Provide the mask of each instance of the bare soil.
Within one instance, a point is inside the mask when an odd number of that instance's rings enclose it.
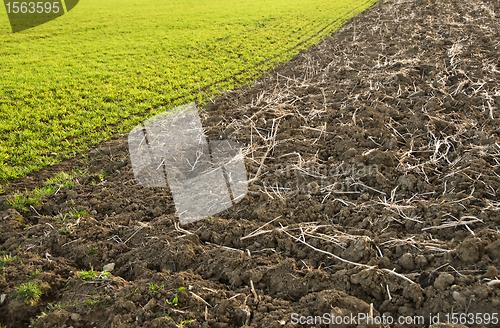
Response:
[[[111,141],[88,153],[11,183],[0,200],[0,250],[19,259],[7,262],[0,278],[0,324],[9,327],[211,327],[291,327],[293,313],[304,316],[364,314],[425,317],[425,323],[385,325],[393,327],[429,327],[429,314],[445,319],[446,313],[500,313],[500,230],[499,196],[500,190],[500,69],[499,34],[500,2],[491,0],[392,1],[374,6],[345,25],[340,31],[243,89],[229,92],[211,102],[201,113],[209,139],[232,139],[243,144],[250,192],[239,204],[218,215],[180,227],[169,188],[145,188],[135,183],[128,153],[127,136]],[[17,190],[32,190],[57,173],[80,168],[88,173],[76,179],[75,186],[44,197],[40,204],[21,212],[8,207],[7,199]],[[43,292],[39,301],[29,304],[15,294],[21,284],[37,281]],[[92,268],[100,272],[108,263],[116,263],[110,277],[84,281],[78,272]],[[56,221],[72,210],[88,212],[83,217]],[[359,323],[337,327],[384,327]],[[180,287],[185,287],[175,302],[174,296]],[[473,327],[497,327],[491,323]]]

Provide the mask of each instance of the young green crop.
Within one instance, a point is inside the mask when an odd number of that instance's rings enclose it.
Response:
[[[84,280],[104,279],[106,279],[112,275],[110,272],[106,271],[99,272],[99,271],[94,270],[93,266],[90,263],[90,270],[84,270],[79,272],[80,277]]]
[[[33,305],[39,301],[42,294],[44,293],[41,291],[40,284],[37,282],[30,282],[26,284],[23,284],[19,287],[17,293],[14,295],[17,297],[25,300],[25,302],[30,304]]]
[[[372,5],[377,0],[212,0],[161,0],[152,2],[135,0],[113,0],[105,1],[89,0],[80,3],[69,13],[53,21],[19,33],[11,33],[6,14],[0,10],[0,56],[2,63],[0,70],[0,180],[10,180],[72,156],[106,139],[129,131],[137,124],[147,118],[180,104],[196,100],[202,102],[224,91],[250,82],[263,72],[290,58],[332,32],[349,18]]]
[[[69,173],[62,172],[44,182],[43,187],[34,189],[25,193],[17,192],[7,198],[7,204],[11,207],[19,211],[28,211],[29,206],[38,205],[43,196],[56,193],[61,189],[69,188],[70,189],[73,187],[75,178],[84,174],[78,170],[73,172]],[[70,218],[74,218],[75,214],[78,217],[88,214],[85,211],[81,212],[75,212],[76,210],[69,213]]]
[[[21,259],[17,256],[5,255],[4,254],[2,258],[0,258],[0,273],[2,272],[4,268],[7,264],[9,262],[17,260],[19,260]]]

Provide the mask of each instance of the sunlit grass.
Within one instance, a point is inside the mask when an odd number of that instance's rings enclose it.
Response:
[[[290,58],[336,29],[351,16],[367,8],[375,0],[275,0],[225,0],[205,1],[199,0],[167,1],[111,0],[107,1],[83,0],[71,11],[53,21],[19,33],[11,33],[5,9],[0,9],[0,56],[2,63],[0,70],[0,180],[10,180],[77,154],[106,139],[128,131],[139,122],[174,106],[195,100],[202,102],[221,92],[251,82],[263,72]]]

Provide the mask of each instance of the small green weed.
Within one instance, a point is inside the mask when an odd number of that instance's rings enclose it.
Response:
[[[96,300],[86,300],[85,302],[88,307],[92,307],[99,302]]]
[[[80,277],[84,280],[104,279],[106,279],[113,274],[107,271],[103,272],[95,271],[91,264],[90,267],[92,269],[85,271],[80,271],[79,273]]]
[[[30,326],[34,328],[38,328],[40,327],[40,323],[35,320],[34,318],[30,318]]]
[[[102,308],[104,308],[110,306],[111,304],[110,302],[97,299],[95,300],[91,299],[93,300],[86,300],[85,303],[88,307],[93,307],[98,306]]]
[[[111,174],[106,171],[102,171],[99,175],[96,175],[96,178],[98,178],[99,182],[95,181],[96,179],[92,181],[91,180],[91,185],[94,186],[96,186],[104,182],[106,180],[103,180]]]
[[[58,312],[68,307],[69,306],[74,306],[78,305],[76,300],[74,301],[66,304],[62,304],[48,303],[46,309],[47,310],[42,311],[41,314],[37,315],[35,320],[32,319],[31,324],[32,327],[40,327],[40,323],[37,321],[41,318],[51,313]]]
[[[79,211],[74,208],[73,207],[70,211],[64,214],[61,213],[54,217],[55,220],[62,223],[69,219],[77,219],[82,217],[89,216],[89,213],[85,210],[81,210]]]
[[[3,270],[8,262],[16,260],[20,260],[20,258],[18,256],[4,255],[0,261],[0,270]]]
[[[83,217],[91,215],[85,210],[79,210],[79,211],[73,208],[70,212],[67,213],[70,219],[77,219]]]
[[[178,325],[176,322],[177,327],[181,328],[186,327],[188,327],[194,320],[195,319],[192,319],[188,320],[182,320]],[[175,324],[175,322],[170,316],[166,315],[165,318],[166,321],[169,322],[173,321]]]
[[[9,206],[19,211],[25,211],[29,210],[29,206],[38,205],[40,201],[43,196],[56,193],[59,189],[63,188],[72,188],[74,185],[74,181],[77,176],[83,175],[82,171],[76,170],[69,174],[62,172],[51,178],[45,181],[42,188],[36,188],[31,191],[28,191],[24,193],[16,192],[13,196],[6,198]]]
[[[14,295],[17,297],[25,300],[25,302],[30,304],[33,305],[40,300],[41,295],[43,295],[43,293],[40,288],[41,287],[38,282],[30,282],[26,284],[23,284],[19,287],[18,292]]]
[[[177,306],[178,304],[178,297],[181,292],[185,290],[185,287],[180,287],[177,291],[176,293],[171,300],[166,300],[166,303],[170,306]]]
[[[60,230],[59,228],[59,233],[63,235],[67,235],[71,234],[71,231],[69,229],[65,228],[61,228]]]
[[[43,313],[38,317],[40,317],[47,314],[59,311],[65,308],[64,307],[64,306],[60,304],[47,303],[47,310],[41,312]]]
[[[55,193],[58,189],[65,188],[70,188],[70,189],[74,186],[74,182],[72,181],[74,177],[72,173],[68,174],[64,172],[60,172],[60,173],[53,177],[48,179],[44,184],[44,187],[48,193]]]
[[[65,293],[67,291],[72,291],[68,288],[70,288],[70,284],[74,283],[77,280],[73,279],[68,279],[65,284],[65,286],[59,293],[59,295],[61,295]]]
[[[99,278],[106,279],[111,276],[112,276],[112,273],[108,271],[104,271],[106,272],[101,272]]]
[[[30,195],[19,194],[21,193],[16,193],[12,196],[7,198],[7,202],[9,205],[11,207],[18,211],[27,211],[29,206],[40,204],[39,203],[42,197],[42,195],[35,195],[32,197],[28,196]]]
[[[58,213],[58,215],[54,217],[54,220],[58,221],[56,222],[64,223],[66,220],[67,216],[60,213],[59,215]]]
[[[154,292],[155,292],[164,288],[164,286],[163,284],[160,288],[157,284],[153,284],[151,281],[149,284],[149,289]]]
[[[27,275],[27,278],[31,280],[34,279],[34,278],[42,273],[40,270],[36,269],[34,273],[30,275]]]
[[[189,320],[185,320],[181,321],[178,325],[180,327],[188,327],[194,320],[195,319],[191,319]]]
[[[92,247],[88,252],[87,254],[90,256],[94,255],[98,253],[98,251],[96,247]]]
[[[84,280],[91,280],[95,279],[99,276],[99,272],[95,271],[92,265],[90,265],[90,268],[92,269],[85,271],[80,271],[79,273],[80,277]]]

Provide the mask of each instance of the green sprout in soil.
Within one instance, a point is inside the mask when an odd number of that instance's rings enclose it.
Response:
[[[47,310],[44,311],[43,310],[41,315],[37,316],[37,318],[39,318],[50,313],[56,312],[61,310],[65,308],[64,307],[62,304],[58,304],[48,303],[47,306]]]
[[[3,270],[8,262],[16,260],[20,260],[21,259],[17,256],[5,255],[4,254],[1,260],[0,258],[0,270],[4,271]]]
[[[38,320],[43,317],[51,313],[53,313],[60,312],[70,306],[76,306],[78,302],[79,301],[75,300],[72,302],[64,304],[48,303],[46,309],[47,310],[42,311],[41,314],[40,314],[36,316],[36,320],[32,319],[31,320],[31,326],[35,328],[41,326],[39,321]]]
[[[154,292],[155,292],[164,288],[164,286],[163,284],[160,288],[157,284],[153,284],[151,281],[149,284],[149,289]]]
[[[98,301],[96,300],[86,300],[85,302],[88,307],[92,307],[97,304],[98,304]]]
[[[97,254],[98,251],[96,247],[92,247],[88,252],[87,254],[90,256]]]
[[[19,211],[25,211],[29,210],[29,206],[38,205],[42,197],[50,194],[54,194],[61,189],[71,189],[74,185],[74,180],[79,176],[83,175],[83,173],[77,170],[69,173],[62,172],[51,178],[45,181],[42,188],[36,188],[30,191],[23,193],[18,192],[6,199],[9,206]]]
[[[180,327],[188,327],[194,320],[195,319],[191,319],[189,320],[185,320],[181,321],[178,325]]]
[[[102,308],[104,308],[110,306],[111,304],[110,302],[106,301],[98,300],[98,299],[96,300],[86,300],[85,303],[88,307],[91,307],[98,306]]]
[[[83,271],[79,272],[80,277],[84,280],[91,280],[95,279],[99,276],[99,272],[95,271],[91,264],[90,266],[91,270]]]
[[[54,217],[55,220],[62,223],[69,219],[77,219],[82,217],[89,216],[89,213],[85,210],[81,210],[79,211],[74,208],[72,208],[69,212],[64,214],[64,215],[61,213]]]
[[[30,282],[26,284],[23,284],[19,287],[18,292],[14,295],[17,297],[25,300],[25,302],[30,304],[33,305],[40,300],[40,298],[43,293],[40,288],[40,285],[36,282]]]
[[[177,291],[176,293],[170,301],[168,300],[166,300],[166,302],[169,306],[173,306],[173,307],[178,305],[178,297],[181,292],[185,290],[185,287],[180,287]]]
[[[186,327],[188,327],[194,320],[195,319],[192,319],[188,320],[182,320],[178,325],[176,322],[177,327],[181,328]],[[171,317],[167,315],[166,317],[165,315],[165,319],[167,322],[171,322],[171,321],[175,323],[175,322]]]
[[[108,271],[104,271],[106,272],[101,272],[99,278],[106,279],[111,276],[112,276],[112,273]]]
[[[59,233],[63,235],[67,235],[71,234],[71,231],[66,228],[61,228],[60,230],[59,228]]]
[[[7,200],[8,205],[18,211],[27,211],[29,206],[40,204],[39,203],[42,196],[38,195],[36,195],[32,197],[28,195],[24,195],[19,193],[15,193],[12,197],[8,197]]]
[[[106,171],[102,171],[102,173],[97,176],[100,182],[98,184],[96,181],[92,181],[91,184],[92,186],[96,186],[106,181],[104,179],[110,175],[110,173]]]
[[[33,279],[37,276],[42,273],[40,270],[36,269],[36,270],[33,274],[29,275],[27,275],[27,278],[31,280]]]
[[[69,306],[74,306],[78,305],[76,300],[72,302],[64,304],[48,303],[46,309],[47,310],[42,311],[41,314],[37,315],[35,320],[32,319],[31,323],[33,327],[40,327],[40,323],[37,321],[41,318],[51,313],[60,312]]]
[[[79,211],[73,208],[72,207],[71,211],[66,214],[70,219],[77,219],[83,217],[91,215],[85,210],[79,210]]]
[[[35,320],[34,318],[30,318],[30,325],[34,328],[38,328],[40,327],[40,323]]]
[[[74,187],[74,181],[76,177],[82,175],[82,173],[78,171],[76,171],[69,173],[61,172],[53,177],[48,179],[44,184],[44,188],[46,189],[46,192],[51,194],[56,192],[59,189],[65,188],[70,189]]]
[[[72,287],[70,285],[76,281],[75,279],[70,279],[70,278],[66,281],[65,286],[59,293],[59,295],[61,295],[68,291],[72,291],[68,288]]]
[[[113,274],[111,274],[109,271],[102,271],[104,272],[95,271],[91,264],[90,267],[92,269],[85,271],[80,271],[79,273],[80,277],[84,280],[104,279],[106,279]]]

